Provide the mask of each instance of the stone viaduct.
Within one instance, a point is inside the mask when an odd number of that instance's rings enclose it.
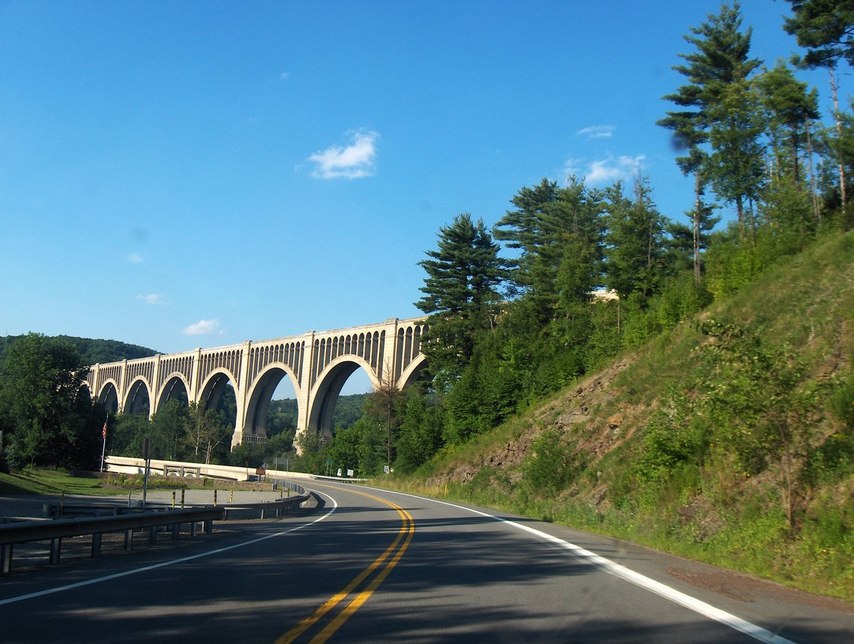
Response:
[[[298,403],[297,433],[312,431],[331,436],[334,405],[345,382],[360,367],[366,371],[374,389],[392,384],[400,390],[415,380],[425,361],[420,342],[426,329],[425,318],[400,319],[392,318],[385,322],[323,332],[308,332],[302,335],[233,345],[96,365],[90,369],[86,380],[90,393],[110,411],[153,416],[162,405],[173,398],[215,409],[229,386],[233,389],[237,411],[231,447],[246,442],[261,442],[267,439],[266,421],[269,402],[283,377],[290,378]]]

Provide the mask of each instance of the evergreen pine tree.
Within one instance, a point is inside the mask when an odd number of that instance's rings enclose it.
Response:
[[[675,93],[665,97],[684,109],[670,113],[658,123],[674,131],[674,138],[679,148],[687,152],[676,160],[684,174],[695,174],[695,214],[703,211],[701,196],[708,181],[722,199],[735,205],[741,226],[747,225],[747,206],[757,197],[762,171],[761,149],[757,143],[762,126],[758,118],[756,98],[749,81],[750,75],[759,64],[758,60],[749,58],[751,30],[742,33],[740,5],[736,2],[730,7],[724,3],[718,15],[711,15],[684,39],[696,49],[689,54],[679,54],[686,63],[673,67],[689,81]]]
[[[424,295],[415,305],[429,316],[427,338],[423,348],[433,374],[446,384],[458,378],[473,355],[476,337],[479,333],[493,327],[500,300],[498,289],[505,275],[505,266],[498,254],[498,247],[481,219],[476,224],[467,212],[455,217],[452,225],[440,228],[438,249],[425,252],[429,258],[419,262],[427,274],[424,285],[420,290]]]

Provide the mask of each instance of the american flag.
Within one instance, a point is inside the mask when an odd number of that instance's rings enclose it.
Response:
[[[102,438],[105,439],[106,439],[107,431],[107,423],[106,418],[102,429]]]

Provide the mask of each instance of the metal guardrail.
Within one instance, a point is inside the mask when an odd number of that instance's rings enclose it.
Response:
[[[50,563],[59,564],[61,555],[62,538],[92,535],[91,557],[99,557],[103,533],[125,532],[125,549],[132,549],[134,530],[149,529],[149,542],[155,544],[159,527],[171,526],[173,539],[178,537],[181,524],[189,524],[191,536],[195,536],[198,523],[202,524],[205,533],[211,533],[213,521],[222,519],[226,508],[221,507],[194,508],[113,516],[84,517],[46,521],[24,521],[0,525],[0,573],[5,574],[11,571],[14,545],[37,541],[50,541]]]
[[[246,504],[230,504],[226,506],[222,506],[224,509],[223,519],[227,520],[237,518],[239,518],[234,515],[242,513],[253,513],[260,512],[260,519],[271,518],[279,518],[283,513],[291,511],[297,508],[311,497],[307,494],[301,494],[303,495],[284,498],[278,501],[269,501],[260,503]]]
[[[173,539],[178,538],[181,524],[188,524],[191,536],[195,536],[198,524],[202,524],[205,533],[212,533],[212,521],[240,518],[241,513],[258,516],[262,519],[276,517],[294,510],[311,497],[303,486],[286,481],[277,481],[283,492],[289,495],[278,500],[258,503],[218,505],[195,508],[170,509],[163,506],[149,510],[137,507],[129,508],[116,505],[94,504],[59,505],[45,504],[46,516],[57,516],[64,511],[89,515],[45,521],[41,520],[12,522],[0,524],[0,575],[11,572],[14,545],[40,541],[50,541],[50,563],[59,564],[63,538],[92,535],[91,557],[100,557],[102,534],[124,532],[124,549],[129,550],[133,548],[133,531],[149,529],[149,544],[156,544],[158,529],[166,526],[170,527]],[[292,491],[298,495],[291,496]]]
[[[226,505],[224,519],[235,518],[235,514],[259,512],[261,519],[273,517],[278,518],[284,513],[296,509],[303,503],[311,498],[308,492],[302,485],[283,479],[276,479],[272,481],[274,490],[278,489],[283,496],[278,500],[256,503],[230,504]],[[292,492],[297,495],[292,497]]]
[[[106,503],[70,503],[61,501],[56,503],[47,502],[43,504],[43,513],[45,517],[53,519],[88,516],[110,516],[130,514],[139,514],[146,511],[167,511],[171,506],[161,503],[149,502],[144,508],[141,503],[135,505],[122,505]]]
[[[348,478],[336,476],[332,476],[313,474],[309,477],[315,480],[319,480],[331,482],[354,483],[366,482],[370,480],[366,478]]]

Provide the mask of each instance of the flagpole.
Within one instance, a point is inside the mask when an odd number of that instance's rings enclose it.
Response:
[[[105,419],[102,431],[102,436],[103,440],[102,444],[101,465],[100,471],[103,472],[104,470],[105,450],[107,430],[107,421],[108,415]]]

